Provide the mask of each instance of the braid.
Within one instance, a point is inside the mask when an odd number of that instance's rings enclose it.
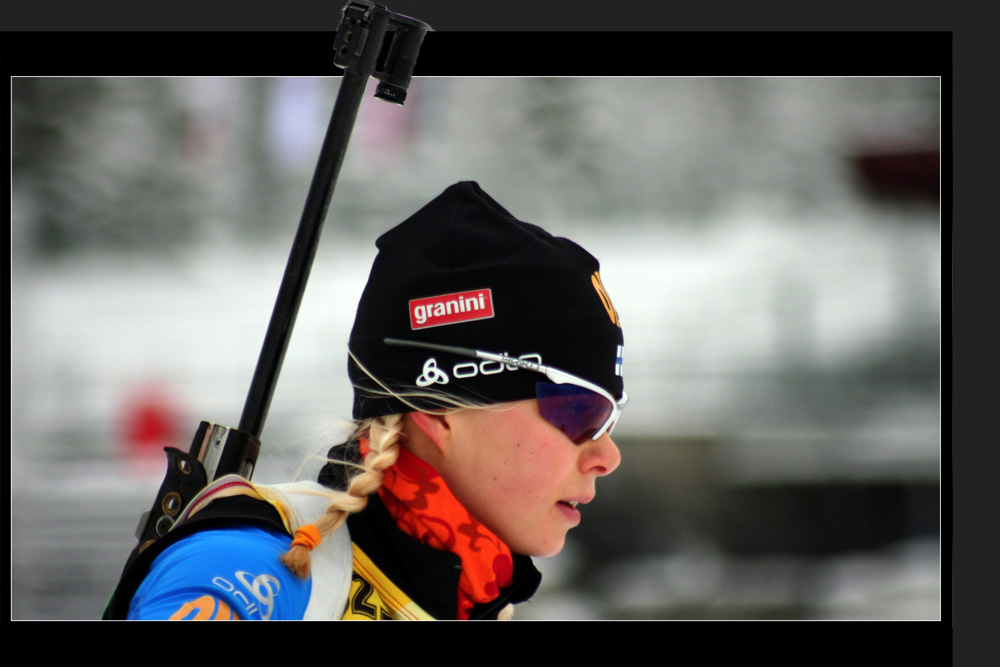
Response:
[[[280,559],[293,573],[302,578],[309,576],[310,566],[309,552],[321,543],[322,539],[340,528],[349,515],[361,511],[366,507],[369,495],[380,488],[384,479],[384,471],[393,465],[398,457],[403,418],[402,413],[361,419],[348,442],[367,437],[370,450],[361,462],[331,459],[321,474],[321,479],[328,470],[337,483],[336,487],[341,490],[329,489],[327,493],[331,500],[326,512],[314,522],[297,528],[290,548]],[[403,391],[393,390],[375,378],[349,349],[351,358],[366,375],[373,380],[380,390],[365,389],[373,396],[392,396],[404,402],[414,410],[429,410],[409,402],[414,398],[428,399],[439,405],[442,412],[466,409],[482,409],[490,406],[436,392],[418,389]],[[357,469],[353,475],[348,474],[344,484],[339,483],[343,469]]]
[[[355,432],[356,437],[368,435],[369,449],[360,466],[360,471],[352,476],[345,491],[330,490],[331,501],[325,513],[312,523],[297,529],[289,551],[282,555],[281,560],[289,570],[301,578],[308,577],[310,569],[309,553],[321,540],[341,527],[349,515],[363,510],[367,505],[369,495],[377,490],[383,484],[385,470],[393,465],[398,458],[402,419],[402,415],[397,414],[368,419],[361,422]]]

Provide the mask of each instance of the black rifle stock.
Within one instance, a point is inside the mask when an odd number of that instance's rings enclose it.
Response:
[[[420,46],[430,25],[392,12],[383,6],[364,0],[353,0],[345,6],[334,44],[334,64],[344,70],[338,93],[296,234],[238,427],[232,428],[204,421],[200,423],[188,453],[172,447],[165,448],[168,460],[167,473],[151,509],[144,512],[136,531],[138,542],[129,559],[129,564],[143,550],[168,531],[192,498],[214,480],[231,473],[249,480],[253,474],[260,449],[261,434],[316,251],[322,227],[369,77],[373,76],[380,82],[375,91],[375,97],[400,105],[404,102]],[[382,53],[387,34],[392,36],[384,57]]]

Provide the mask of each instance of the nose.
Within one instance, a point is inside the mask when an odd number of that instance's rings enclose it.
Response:
[[[619,467],[621,460],[620,451],[609,435],[605,433],[600,438],[591,441],[582,447],[580,461],[581,468],[584,473],[592,473],[599,477],[609,475]]]

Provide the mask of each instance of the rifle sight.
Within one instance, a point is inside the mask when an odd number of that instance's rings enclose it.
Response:
[[[374,94],[377,98],[399,105],[404,103],[419,51],[426,33],[432,29],[428,24],[402,15],[389,12],[384,6],[363,0],[356,0],[345,7],[342,21],[334,44],[335,54],[334,63],[346,71],[374,77],[380,82]],[[387,33],[391,36],[388,47],[378,66]]]

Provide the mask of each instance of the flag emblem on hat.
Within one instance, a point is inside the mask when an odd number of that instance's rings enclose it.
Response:
[[[623,346],[619,345],[617,348],[615,370],[615,374],[618,376],[622,376],[623,356]]]
[[[462,292],[416,299],[409,301],[409,313],[411,329],[415,330],[492,318],[494,314],[491,289],[486,288]]]

